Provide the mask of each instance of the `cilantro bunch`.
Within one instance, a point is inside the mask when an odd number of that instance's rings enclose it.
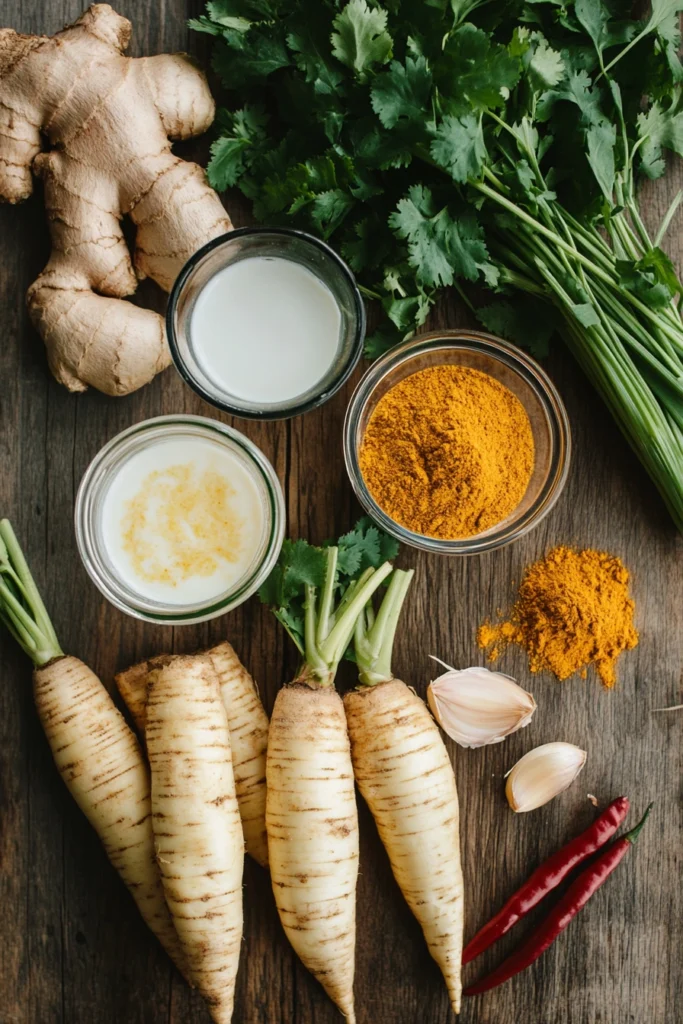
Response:
[[[268,605],[289,634],[304,660],[299,679],[332,686],[339,662],[344,656],[353,657],[353,650],[349,646],[352,636],[365,637],[366,658],[371,659],[374,652],[367,653],[368,633],[376,623],[369,603],[374,592],[393,573],[390,561],[398,553],[398,544],[364,517],[334,545],[314,546],[303,540],[285,541],[276,565],[259,591],[260,600]],[[397,598],[387,602],[384,616],[377,615],[377,628],[371,636],[376,646],[375,657],[390,650],[399,610],[408,584],[397,584],[389,589]],[[411,578],[413,573],[399,573],[399,577]],[[389,607],[399,603],[394,616]]]
[[[472,285],[484,285],[497,295],[475,310],[483,325],[539,352],[558,326],[660,490],[679,528],[683,528],[683,330],[679,313],[683,287],[660,243],[681,199],[678,195],[653,238],[644,227],[635,194],[638,177],[659,177],[665,170],[665,149],[683,155],[683,84],[678,13],[683,0],[654,0],[646,17],[634,18],[625,0],[386,0],[385,7],[368,0],[213,0],[192,27],[215,36],[214,67],[228,91],[208,172],[218,190],[236,185],[253,201],[257,219],[298,225],[333,241],[356,272],[366,295],[381,302],[387,321],[367,342],[372,357],[423,325],[441,288],[454,285],[473,309]]]

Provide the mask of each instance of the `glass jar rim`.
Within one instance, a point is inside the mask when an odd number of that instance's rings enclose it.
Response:
[[[188,386],[210,405],[237,418],[268,422],[295,417],[322,406],[341,389],[353,372],[362,355],[366,331],[366,308],[353,272],[336,250],[323,240],[299,229],[260,225],[236,228],[209,241],[189,258],[179,273],[170,292],[165,316],[167,340],[175,368]],[[346,280],[353,296],[355,327],[354,343],[348,358],[341,366],[338,373],[323,390],[302,402],[294,398],[290,404],[283,403],[282,410],[262,412],[245,408],[210,394],[192,372],[183,356],[177,337],[175,320],[177,310],[183,291],[191,276],[205,257],[222,246],[242,237],[266,235],[295,238],[314,247],[329,257]]]
[[[343,444],[345,464],[353,490],[364,511],[388,533],[402,543],[424,551],[452,556],[481,554],[501,548],[523,536],[541,522],[556,504],[567,480],[571,458],[571,428],[562,398],[544,369],[530,356],[507,341],[483,331],[464,329],[444,329],[423,334],[408,340],[389,350],[372,364],[358,383],[347,408],[343,431]],[[553,460],[545,482],[538,496],[518,521],[514,520],[501,529],[495,526],[484,532],[470,537],[445,540],[414,532],[392,519],[373,498],[361,473],[358,455],[357,432],[364,409],[380,382],[389,371],[423,352],[459,348],[492,356],[520,375],[539,400],[547,419],[552,439]]]
[[[241,604],[254,594],[275,565],[284,539],[286,512],[283,491],[272,464],[256,444],[240,432],[229,426],[211,418],[189,414],[169,414],[151,418],[132,425],[115,435],[97,453],[86,468],[77,491],[74,516],[77,547],[83,564],[92,581],[111,604],[134,618],[159,624],[179,625],[205,622],[224,614]],[[163,428],[194,427],[214,440],[218,438],[239,449],[250,472],[262,482],[268,503],[267,539],[256,567],[236,589],[202,603],[178,606],[177,612],[172,611],[173,606],[146,600],[135,602],[126,598],[115,576],[106,566],[94,535],[93,504],[97,497],[102,474],[120,449],[133,437],[158,430],[162,440],[164,434]]]

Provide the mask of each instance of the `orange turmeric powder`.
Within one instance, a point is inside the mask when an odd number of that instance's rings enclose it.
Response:
[[[534,441],[529,417],[518,398],[506,387],[486,372],[463,366],[439,365],[420,370],[396,384],[380,399],[369,420],[359,453],[360,469],[374,500],[393,520],[416,533],[443,539],[465,538],[484,531],[505,519],[523,500],[534,466]]]
[[[528,654],[530,671],[551,670],[560,681],[577,672],[585,678],[588,665],[594,665],[601,682],[610,689],[616,683],[616,662],[622,652],[637,646],[639,637],[633,623],[635,605],[629,594],[629,573],[619,558],[591,549],[579,551],[560,545],[525,571],[516,602],[507,620],[494,624],[487,622],[480,626],[477,637],[480,648],[488,650],[490,660],[496,660],[506,645],[513,643],[523,647]]]

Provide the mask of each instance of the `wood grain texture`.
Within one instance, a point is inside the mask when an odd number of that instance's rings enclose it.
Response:
[[[586,793],[595,793],[602,805],[623,792],[632,798],[634,820],[651,798],[658,802],[638,847],[557,944],[526,975],[464,1005],[462,1024],[667,1024],[682,1020],[681,733],[681,715],[650,714],[652,708],[681,702],[683,655],[683,548],[653,488],[582,375],[558,343],[547,365],[567,404],[576,450],[567,489],[553,512],[536,531],[514,546],[483,557],[450,561],[404,552],[401,562],[418,568],[397,644],[395,666],[401,676],[423,694],[432,671],[431,652],[458,666],[481,662],[473,634],[479,621],[507,604],[525,565],[556,543],[598,546],[618,554],[632,570],[641,645],[621,661],[619,686],[609,694],[592,678],[558,684],[547,676],[531,677],[520,653],[507,652],[501,666],[534,693],[540,707],[531,726],[500,745],[473,751],[452,749],[460,791],[468,937],[537,863],[594,818]],[[181,981],[151,938],[57,774],[31,704],[29,666],[4,633],[0,649],[0,1024],[208,1024],[200,998]],[[13,520],[66,649],[83,658],[109,683],[115,671],[162,650],[188,651],[228,636],[259,683],[268,708],[295,661],[276,623],[254,602],[209,625],[171,630],[138,623],[110,607],[90,584],[77,557],[72,525],[74,492],[90,459],[118,430],[147,417],[178,410],[213,415],[170,369],[147,388],[125,399],[70,395],[50,378],[40,340],[28,324],[23,294],[46,260],[49,245],[39,195],[19,208],[0,208],[0,512]],[[442,980],[398,891],[366,807],[360,806],[361,834],[356,999],[361,1024],[446,1024],[453,1021]],[[291,533],[320,541],[348,527],[357,512],[345,475],[339,438],[351,384],[324,408],[287,424],[236,423],[271,458],[285,487]],[[338,1024],[342,1019],[292,953],[279,926],[266,873],[249,861],[245,879],[245,934],[235,1016],[238,1024]],[[587,748],[588,763],[576,786],[548,806],[529,815],[513,816],[503,798],[503,774],[532,745],[559,738]],[[116,7],[134,21],[133,53],[201,47],[199,38],[188,39],[185,20],[202,6],[197,0],[119,0]],[[81,13],[81,0],[0,0],[0,23],[27,32],[52,32]],[[656,224],[683,178],[679,164],[643,198],[648,220]],[[456,300],[445,298],[429,327],[464,323]],[[515,944],[525,924],[482,959],[481,969],[491,966]],[[668,243],[680,268],[683,258],[682,214],[678,213]],[[139,298],[162,308],[163,296],[145,283]],[[235,202],[230,210],[237,225],[245,222],[244,208]],[[477,976],[479,964],[468,967],[465,979]]]

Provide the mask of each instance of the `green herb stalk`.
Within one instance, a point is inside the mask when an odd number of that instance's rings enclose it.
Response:
[[[660,244],[679,207],[678,194],[653,237],[643,223],[636,196],[638,179],[664,174],[666,149],[683,156],[683,84],[678,16],[683,0],[655,0],[643,20],[631,16],[631,5],[612,0],[446,0],[336,3],[332,0],[213,0],[192,27],[215,36],[214,67],[228,91],[208,171],[215,188],[238,186],[253,202],[258,220],[291,222],[333,241],[354,269],[367,296],[381,301],[387,321],[367,342],[371,357],[422,327],[442,287],[455,286],[486,327],[540,353],[558,327],[662,494],[678,527],[683,529],[683,329],[679,312],[683,286]],[[492,289],[499,297],[475,310],[474,284]]]
[[[393,679],[391,663],[394,640],[402,607],[415,571],[395,570],[380,606],[379,611],[375,614],[372,603],[368,602],[363,612],[357,619],[354,634],[354,649],[360,683],[366,686],[370,686]]]
[[[0,620],[24,651],[31,659],[36,667],[40,667],[63,655],[55,631],[10,522],[4,518],[0,523]]]
[[[389,558],[395,557],[399,545],[372,525],[369,519],[362,519],[351,532],[345,535],[333,546],[315,547],[302,540],[285,542],[277,564],[259,593],[261,600],[271,608],[292,639],[303,659],[297,680],[320,686],[333,686],[340,660],[348,653],[359,616],[366,620],[370,598],[393,571]]]

